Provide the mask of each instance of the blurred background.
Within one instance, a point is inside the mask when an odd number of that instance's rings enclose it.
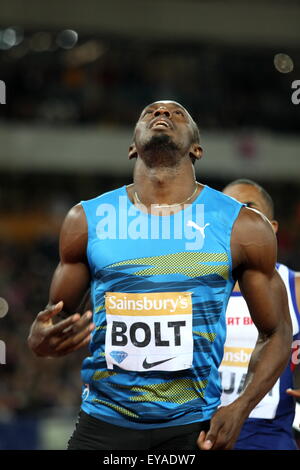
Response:
[[[50,279],[58,261],[58,233],[67,210],[78,202],[131,182],[133,163],[128,161],[127,153],[135,123],[142,109],[151,102],[160,99],[174,99],[188,108],[199,126],[205,158],[196,167],[198,180],[219,190],[235,178],[251,178],[263,185],[273,197],[279,223],[279,260],[295,270],[300,270],[300,106],[292,102],[292,82],[300,79],[300,3],[296,0],[225,0],[122,0],[73,2],[66,0],[43,2],[36,0],[0,0],[0,78],[6,85],[5,103],[0,106],[0,295],[9,305],[8,314],[0,320],[0,339],[6,344],[6,364],[0,364],[0,449],[64,449],[74,426],[80,403],[80,368],[84,351],[59,359],[36,359],[27,348],[26,340],[33,318],[47,304]],[[300,386],[299,373],[296,382]]]

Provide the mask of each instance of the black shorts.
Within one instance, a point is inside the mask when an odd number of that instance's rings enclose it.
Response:
[[[102,421],[87,414],[81,409],[76,426],[76,428],[68,443],[68,450],[164,450],[168,451],[181,450],[199,450],[196,442],[201,430],[207,431],[209,428],[209,421],[198,422],[186,425],[151,429],[144,430],[121,427]]]

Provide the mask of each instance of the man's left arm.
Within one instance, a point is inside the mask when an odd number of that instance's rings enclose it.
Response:
[[[232,250],[239,261],[236,269],[238,281],[243,295],[247,303],[252,319],[258,330],[258,339],[250,360],[244,389],[240,396],[228,406],[220,407],[211,419],[210,429],[207,433],[201,432],[198,441],[199,447],[204,450],[213,449],[232,449],[244,422],[253,409],[272,387],[286,366],[291,353],[292,331],[286,290],[284,284],[275,268],[277,252],[277,243],[271,227],[264,217],[254,211],[247,209],[243,209],[236,223],[232,237],[234,246]]]

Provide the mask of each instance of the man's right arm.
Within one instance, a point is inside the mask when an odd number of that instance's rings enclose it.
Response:
[[[94,325],[90,323],[92,314],[89,310],[82,316],[75,312],[88,288],[90,277],[86,256],[87,236],[87,224],[82,205],[77,205],[70,210],[66,217],[61,230],[60,239],[60,262],[53,276],[50,289],[49,302],[45,309],[38,314],[32,325],[28,339],[29,346],[37,356],[54,357],[64,355],[76,350],[88,344]],[[66,320],[54,321],[67,316]]]

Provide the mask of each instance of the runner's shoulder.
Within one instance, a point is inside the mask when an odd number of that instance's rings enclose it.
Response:
[[[242,207],[234,225],[234,233],[238,235],[243,242],[247,240],[259,240],[270,239],[274,240],[276,239],[274,231],[270,222],[266,216],[265,216],[259,211],[255,209],[246,207]]]
[[[86,218],[83,208],[80,203],[72,207],[67,214],[63,223],[60,234],[60,254],[61,260],[76,262],[81,260],[85,260],[88,234],[88,230]]]

